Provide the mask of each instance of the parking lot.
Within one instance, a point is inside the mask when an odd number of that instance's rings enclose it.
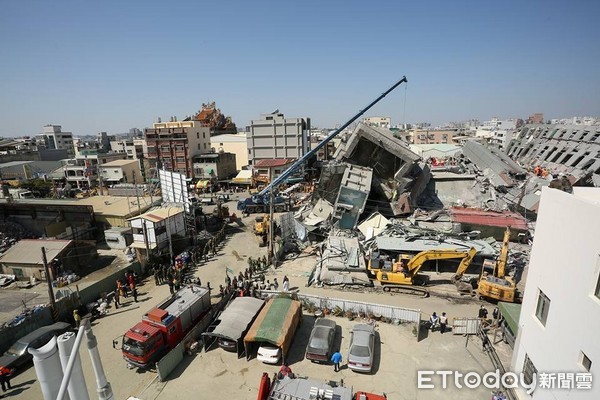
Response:
[[[492,370],[492,365],[477,339],[471,339],[466,347],[466,337],[458,335],[434,333],[417,343],[411,325],[393,325],[381,323],[377,326],[378,336],[373,373],[369,374],[356,373],[343,367],[340,373],[335,373],[332,365],[314,364],[303,357],[314,319],[313,315],[305,315],[287,357],[290,366],[295,374],[321,380],[344,380],[345,384],[357,389],[387,394],[389,399],[462,399],[491,397],[488,389],[453,389],[417,390],[417,373],[418,369],[472,371],[487,372]],[[166,382],[159,382],[154,372],[145,372],[128,368],[119,351],[112,348],[112,340],[119,338],[130,327],[140,320],[143,314],[169,294],[168,285],[155,286],[152,277],[140,287],[139,304],[131,301],[119,310],[111,309],[108,315],[94,322],[93,328],[99,342],[99,348],[106,374],[115,394],[115,399],[125,399],[132,396],[145,400],[158,399],[256,399],[259,381],[263,372],[276,373],[280,366],[266,365],[253,358],[249,362],[219,348],[186,357],[180,366],[171,374]],[[451,316],[475,316],[479,306],[477,302],[453,302],[437,297],[422,299],[409,296],[355,292],[318,288],[305,288],[306,277],[299,264],[311,265],[310,256],[291,262],[286,262],[276,271],[270,273],[266,279],[288,275],[291,287],[302,292],[421,309],[425,319],[433,311],[446,311]],[[247,258],[262,256],[267,249],[259,247],[252,231],[252,214],[233,229],[215,258],[199,266],[196,272],[205,286],[208,281],[214,289],[224,281],[226,267],[230,268],[236,274],[247,267]],[[15,389],[7,394],[5,398],[26,399],[42,399],[33,366],[12,380]],[[346,318],[334,318],[341,331],[337,338],[345,363],[348,351],[349,331],[358,320],[350,321]],[[90,398],[96,398],[94,377],[87,352],[83,347],[81,356]]]
[[[344,358],[341,371],[336,373],[332,364],[317,364],[305,359],[304,354],[315,317],[305,314],[286,359],[293,372],[297,375],[325,381],[343,379],[345,385],[361,390],[387,394],[390,399],[445,399],[485,398],[490,392],[486,389],[469,389],[457,390],[451,386],[448,390],[417,390],[417,370],[459,370],[465,372],[474,371],[484,373],[492,369],[491,362],[474,339],[465,347],[466,338],[461,335],[430,333],[427,338],[417,343],[411,325],[376,324],[376,336],[373,369],[371,373],[356,373],[346,366],[351,328],[360,320],[350,321],[346,318],[331,317],[338,325],[335,347],[340,349]],[[215,393],[222,399],[256,399],[260,379],[263,372],[267,372],[271,375],[279,371],[280,365],[267,365],[253,358],[249,361],[244,358],[238,359],[236,355],[216,347],[208,352],[186,357],[185,361],[172,375],[167,382],[153,384],[140,395],[140,399],[171,399],[216,398],[201,394]]]

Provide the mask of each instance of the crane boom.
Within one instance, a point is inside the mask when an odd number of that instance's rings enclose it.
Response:
[[[367,111],[401,84],[408,82],[405,76],[400,80],[396,83],[372,102],[368,106],[361,110],[339,128],[330,134],[324,139],[313,149],[308,152],[291,165],[291,166],[275,179],[255,196],[259,198],[263,198],[272,190],[278,187],[282,183],[294,172],[320,149]]]

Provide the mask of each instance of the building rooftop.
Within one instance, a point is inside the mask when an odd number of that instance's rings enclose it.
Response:
[[[244,133],[234,134],[224,134],[212,136],[210,139],[211,143],[218,143],[235,142],[246,143],[247,141],[247,137],[245,131]]]
[[[147,210],[151,207],[150,197],[140,196],[140,203],[138,208],[137,197],[113,196],[91,196],[91,197],[80,199],[73,201],[73,204],[90,205],[94,208],[94,212],[99,215],[108,215],[129,218]]]
[[[179,214],[185,211],[180,207],[165,207],[163,208],[159,208],[145,213],[134,218],[142,218],[148,220],[152,222],[158,222]],[[134,219],[133,217],[129,219]]]
[[[135,160],[121,159],[123,160],[114,160],[103,164],[99,167],[118,167],[126,165],[133,163],[139,163],[137,162],[139,161]]]
[[[0,258],[0,263],[13,264],[24,264],[43,265],[42,252],[42,247],[45,247],[47,260],[50,261],[58,256],[71,242],[71,240],[54,240],[32,239],[25,239],[20,241],[13,246],[5,253]]]
[[[10,161],[12,162],[0,163],[0,169],[23,165],[33,163],[33,161]]]
[[[254,165],[255,168],[264,168],[277,167],[287,165],[296,160],[294,159],[289,158],[285,158],[283,159],[262,159],[257,161]]]

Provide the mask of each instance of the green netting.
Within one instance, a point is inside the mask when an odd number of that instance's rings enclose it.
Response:
[[[520,316],[521,308],[521,304],[508,303],[504,302],[499,302],[498,305],[499,310],[506,321],[507,325],[516,337],[518,330],[518,324]]]
[[[286,322],[286,316],[292,303],[292,300],[287,298],[274,298],[272,303],[260,326],[257,330],[254,341],[267,341],[272,343],[276,343],[281,335],[283,326]]]

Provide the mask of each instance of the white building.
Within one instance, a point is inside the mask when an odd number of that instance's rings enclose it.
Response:
[[[128,159],[132,160],[136,160],[144,158],[145,150],[147,154],[146,140],[142,139],[116,139],[110,141],[110,148],[112,152],[121,153],[126,153]]]
[[[99,172],[99,176],[105,184],[128,183],[142,183],[143,179],[138,160],[128,160],[115,160],[102,165],[98,167]]]
[[[152,252],[169,248],[169,235],[178,235],[185,238],[185,216],[183,208],[175,207],[166,207],[149,211],[137,217],[129,219],[133,234],[133,242],[130,246],[137,249],[143,254],[146,249],[146,241],[148,245],[148,249]]]
[[[63,132],[61,125],[52,125],[50,124],[43,127],[43,133],[38,136],[45,145],[45,149],[63,149],[67,150],[68,156],[73,157],[75,154],[75,152],[73,140],[73,136],[71,132]]]
[[[537,371],[537,387],[531,396],[521,392],[521,397],[537,400],[585,399],[600,399],[600,382],[594,381],[590,390],[579,389],[575,379],[586,379],[586,373],[591,372],[597,379],[600,362],[600,238],[598,228],[600,224],[600,188],[575,187],[573,194],[545,187],[542,192],[530,262],[511,369],[518,373],[523,372],[527,375]],[[539,386],[544,377],[542,373],[556,374],[569,373],[574,375],[563,376],[561,382],[571,381],[574,389],[545,389]],[[555,375],[554,385],[559,385],[559,376]]]
[[[491,140],[492,143],[498,145],[500,148],[505,149],[511,141],[515,135],[515,131],[513,130],[495,130],[497,131],[493,131],[493,136]]]
[[[368,125],[377,127],[390,129],[391,125],[391,117],[373,116],[371,117],[367,117],[363,119],[363,122]]]
[[[517,126],[517,119],[511,119],[501,120],[495,117],[488,121],[484,121],[482,125],[477,127],[475,136],[479,137],[494,138],[494,131],[512,131],[516,130]]]

